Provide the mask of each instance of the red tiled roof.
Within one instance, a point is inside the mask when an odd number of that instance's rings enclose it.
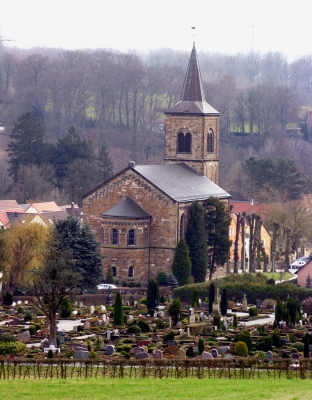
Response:
[[[246,214],[250,214],[255,213],[261,216],[262,217],[266,215],[268,211],[269,205],[269,204],[260,203],[256,203],[252,204],[249,202],[241,202],[231,201],[230,199],[230,206],[233,206],[232,211],[232,212],[236,213],[240,213],[245,212]]]

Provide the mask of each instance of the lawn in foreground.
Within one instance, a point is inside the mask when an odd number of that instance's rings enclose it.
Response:
[[[158,379],[113,379],[107,378],[92,379],[48,380],[35,380],[29,379],[16,381],[12,380],[0,381],[0,392],[4,400],[27,399],[47,399],[51,400],[60,399],[64,400],[71,399],[79,400],[110,399],[120,399],[124,400],[133,399],[137,400],[168,399],[172,400],[191,399],[204,399],[215,400],[224,399],[229,400],[233,399],[246,400],[264,399],[277,400],[310,400],[312,396],[312,381],[295,379],[254,379],[250,380],[236,379]]]

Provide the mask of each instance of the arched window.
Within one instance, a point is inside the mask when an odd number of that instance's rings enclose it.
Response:
[[[117,270],[115,266],[112,266],[112,273],[114,278],[117,278]]]
[[[118,245],[119,243],[119,233],[117,229],[115,228],[114,227],[111,231],[111,245]]]
[[[146,228],[144,228],[143,234],[143,238],[144,246],[148,246],[148,229]]]
[[[177,152],[180,153],[191,153],[191,134],[192,133],[188,132],[186,134],[183,132],[179,132],[178,135],[178,148]]]
[[[209,129],[209,131],[207,135],[207,152],[209,153],[213,153],[214,151],[214,133],[212,129]]]
[[[104,227],[102,227],[101,230],[101,243],[104,244],[104,237],[105,239],[104,234]]]
[[[180,239],[185,239],[185,216],[183,213],[180,219]]]
[[[134,246],[135,244],[135,231],[134,229],[130,229],[128,232],[127,243],[128,246]]]
[[[130,266],[128,272],[128,278],[134,278],[134,267],[132,266]]]

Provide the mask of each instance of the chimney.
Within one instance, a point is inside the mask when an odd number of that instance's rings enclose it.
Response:
[[[128,166],[131,168],[135,168],[135,162],[133,161],[129,161]]]
[[[75,204],[73,201],[71,204],[71,212],[72,214],[74,210],[74,206]]]

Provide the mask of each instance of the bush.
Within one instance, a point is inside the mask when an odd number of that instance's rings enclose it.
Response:
[[[149,324],[147,322],[140,320],[138,323],[139,328],[140,326],[141,332],[150,332],[151,329],[150,328]]]
[[[164,341],[173,340],[174,340],[174,333],[171,331],[167,333],[164,337]]]
[[[237,342],[234,348],[234,355],[242,357],[247,357],[248,355],[248,348],[245,342],[240,341],[238,342]]]
[[[140,304],[147,305],[147,299],[145,298],[141,298],[140,300]]]
[[[0,342],[0,355],[12,354],[13,355],[19,355],[23,354],[26,350],[26,344],[25,344],[21,342]]]
[[[72,306],[68,299],[64,299],[61,303],[59,311],[59,316],[62,318],[69,318],[72,313]]]
[[[159,329],[163,329],[165,328],[165,324],[163,320],[162,319],[158,319],[157,324],[157,328]]]
[[[220,317],[219,315],[215,314],[213,317],[213,326],[217,326],[217,329],[220,329],[221,324]]]
[[[6,292],[6,293],[3,297],[2,303],[5,305],[10,306],[13,304],[13,294],[8,292]]]
[[[243,331],[245,332],[241,332],[237,337],[238,342],[242,342],[246,343],[246,345],[248,349],[248,351],[251,351],[252,349],[252,342],[251,338],[250,333],[249,331]]]
[[[129,325],[127,329],[127,333],[138,334],[138,336],[141,332],[141,330],[139,326],[135,324],[130,324],[132,325]]]
[[[90,358],[93,359],[94,359],[98,358],[98,354],[92,349],[90,352]]]
[[[205,344],[203,338],[200,338],[198,342],[198,353],[201,355],[205,349]]]
[[[166,285],[166,282],[167,276],[166,272],[162,271],[158,272],[158,273],[156,277],[156,280],[160,286],[162,285]]]
[[[17,337],[14,336],[9,334],[1,334],[0,337],[0,342],[15,342],[17,341]]]
[[[29,327],[29,331],[30,335],[35,335],[36,333],[36,327],[34,325],[30,325]]]
[[[251,317],[258,316],[258,311],[257,307],[250,307],[248,310],[249,316]]]
[[[24,320],[25,322],[33,320],[32,319],[32,314],[28,311],[27,311],[24,316]]]
[[[50,349],[49,351],[48,349],[47,358],[50,359],[54,358],[54,354],[53,350]]]

